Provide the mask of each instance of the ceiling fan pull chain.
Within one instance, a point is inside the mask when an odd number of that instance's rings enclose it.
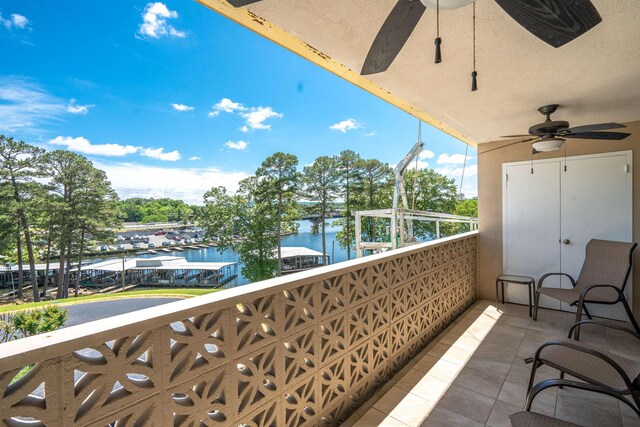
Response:
[[[476,70],[476,4],[475,0],[474,0],[473,5],[473,70],[471,74],[472,82],[471,91],[477,91],[478,88],[477,83],[477,76],[478,74]]]
[[[441,43],[442,41],[439,35],[439,0],[437,0],[436,7],[436,20],[437,36],[435,40],[435,61],[433,61],[437,64],[442,62],[441,51]]]

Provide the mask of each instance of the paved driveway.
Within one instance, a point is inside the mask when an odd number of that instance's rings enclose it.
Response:
[[[65,307],[68,311],[69,316],[65,326],[71,326],[105,318],[147,308],[180,300],[180,298],[133,298],[129,299],[121,299],[109,301],[103,301],[70,305]]]

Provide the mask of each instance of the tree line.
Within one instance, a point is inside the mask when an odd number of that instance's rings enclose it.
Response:
[[[238,191],[233,195],[224,187],[214,187],[204,195],[204,207],[198,221],[209,237],[220,239],[220,250],[229,245],[238,252],[243,265],[242,274],[253,282],[281,275],[281,242],[284,231],[296,230],[295,220],[302,216],[301,209],[317,215],[322,241],[323,257],[327,254],[325,226],[329,211],[339,204],[344,213],[343,217],[334,222],[342,228],[337,234],[338,245],[347,251],[347,258],[351,259],[351,249],[355,242],[354,211],[391,208],[395,178],[391,166],[375,159],[365,159],[352,150],[345,150],[334,156],[322,156],[299,171],[296,155],[278,152],[264,160],[254,175],[240,182]],[[477,200],[459,201],[455,181],[431,169],[407,170],[404,176],[408,199],[412,201],[412,207],[421,210],[471,216],[477,216]],[[362,218],[363,239],[376,242],[388,237],[387,222],[374,218]],[[417,237],[435,237],[435,223],[416,223],[414,231]],[[458,226],[443,227],[442,234],[453,234],[460,231]],[[299,201],[311,202],[302,206]]]
[[[117,204],[118,198],[103,170],[96,169],[86,157],[64,150],[47,151],[0,134],[0,253],[14,253],[18,271],[17,297],[23,299],[24,272],[29,271],[34,301],[38,301],[47,292],[49,272],[54,269],[58,271],[54,278],[58,298],[69,297],[69,288],[73,287],[77,296],[79,286],[82,257],[88,245],[113,238],[113,229],[121,225],[121,216]],[[41,283],[36,283],[36,259],[45,259],[46,265]],[[72,266],[72,259],[77,260],[77,265]]]
[[[153,198],[138,198],[130,198],[119,202],[119,209],[121,210],[124,222],[139,222],[143,223],[162,222],[179,222],[187,224],[194,221],[199,211],[199,207],[186,204],[183,200],[164,198],[157,199]]]

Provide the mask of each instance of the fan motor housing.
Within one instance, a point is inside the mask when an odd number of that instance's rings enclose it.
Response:
[[[542,135],[553,135],[570,127],[568,121],[545,121],[545,122],[534,125],[529,128],[529,134],[541,136]]]

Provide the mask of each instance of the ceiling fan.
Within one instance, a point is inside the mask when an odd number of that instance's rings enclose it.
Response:
[[[590,0],[505,0],[496,0],[497,4],[520,25],[545,42],[556,48],[562,46],[583,34],[603,20]],[[386,71],[403,47],[427,8],[446,10],[466,6],[475,0],[398,0],[374,39],[366,58],[361,72],[362,76]],[[262,0],[227,0],[233,7],[244,7]]]
[[[556,48],[562,46],[583,34],[595,26],[602,20],[597,10],[589,0],[529,0],[525,2],[521,0],[496,0],[497,4],[509,15],[522,26],[543,41]],[[435,9],[437,4],[436,0],[398,0],[379,31],[368,53],[361,72],[362,76],[386,71],[402,48],[416,26],[427,7]],[[465,6],[474,0],[440,0],[438,6],[442,9],[452,9]]]
[[[568,121],[561,121],[551,120],[551,115],[556,111],[559,106],[558,104],[551,104],[540,107],[538,110],[541,114],[547,116],[544,122],[531,126],[528,131],[528,135],[512,135],[502,136],[502,138],[513,138],[527,136],[532,136],[524,140],[514,142],[503,147],[524,142],[532,142],[533,155],[542,152],[553,151],[559,149],[564,143],[566,138],[581,139],[612,140],[621,140],[629,136],[631,133],[617,132],[611,132],[606,130],[614,129],[625,128],[625,125],[617,123],[606,123],[586,125],[574,127],[569,127]]]

